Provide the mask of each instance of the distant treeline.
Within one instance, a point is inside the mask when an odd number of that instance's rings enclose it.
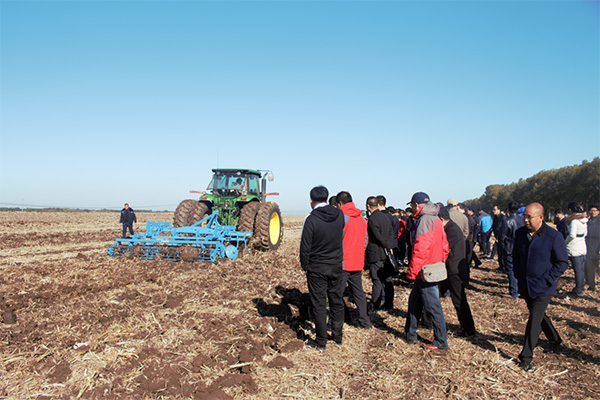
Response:
[[[122,210],[112,209],[103,209],[95,210],[85,209],[63,208],[29,208],[7,207],[0,207],[0,212],[101,212],[120,213]],[[140,210],[136,209],[135,212],[137,213],[170,212],[166,210],[164,211]]]
[[[542,171],[526,179],[521,179],[517,182],[506,185],[490,185],[486,187],[485,194],[477,199],[466,201],[467,206],[474,209],[481,208],[489,213],[496,204],[504,211],[510,201],[517,201],[525,205],[534,202],[542,203],[548,214],[557,209],[565,211],[569,202],[579,202],[586,210],[591,205],[600,205],[600,158],[596,157],[590,162],[584,160],[581,164],[552,170]]]

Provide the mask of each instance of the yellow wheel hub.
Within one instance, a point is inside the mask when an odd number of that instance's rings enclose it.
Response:
[[[277,212],[273,212],[270,219],[269,226],[269,236],[271,244],[275,244],[278,242],[280,235],[281,229],[280,218]]]

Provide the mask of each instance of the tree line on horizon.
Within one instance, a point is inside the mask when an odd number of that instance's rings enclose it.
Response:
[[[596,157],[590,162],[584,160],[581,164],[562,168],[542,171],[528,178],[508,184],[495,184],[487,186],[483,195],[476,199],[465,201],[466,206],[475,210],[482,209],[489,213],[496,204],[500,209],[506,210],[509,202],[516,201],[526,205],[533,202],[537,202],[543,205],[548,216],[556,209],[566,210],[567,204],[571,202],[578,202],[587,210],[591,205],[600,206],[600,158]]]

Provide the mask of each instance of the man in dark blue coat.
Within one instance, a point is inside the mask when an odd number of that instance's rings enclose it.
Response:
[[[306,273],[307,283],[314,315],[316,335],[315,346],[322,351],[326,348],[327,336],[327,303],[329,302],[332,337],[337,344],[342,345],[342,331],[344,319],[344,312],[343,293],[344,289],[343,272],[343,250],[344,216],[341,210],[327,204],[329,192],[324,186],[316,186],[310,192],[311,212],[304,221],[301,235],[300,250],[300,263],[302,268]]]
[[[121,212],[120,218],[120,222],[123,227],[123,238],[126,238],[127,228],[129,231],[132,235],[134,234],[133,225],[137,220],[134,210],[130,208],[128,203],[125,203],[124,207]]]
[[[530,370],[533,351],[537,343],[542,330],[551,345],[544,352],[553,353],[557,351],[562,339],[545,312],[552,297],[556,292],[559,279],[568,267],[568,257],[564,239],[559,232],[545,224],[543,206],[538,203],[532,203],[527,206],[523,215],[525,226],[517,229],[514,242],[513,253],[514,272],[518,282],[519,295],[526,301],[529,312],[529,317],[526,327],[523,348],[519,356],[521,369]]]

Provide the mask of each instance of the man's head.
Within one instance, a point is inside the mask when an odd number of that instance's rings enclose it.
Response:
[[[525,209],[523,216],[524,221],[525,225],[529,232],[534,233],[538,231],[543,224],[544,220],[543,216],[544,214],[544,209],[542,205],[538,203],[530,203]]]
[[[516,201],[510,201],[507,206],[507,210],[511,215],[516,214],[517,214],[520,207],[520,203]]]
[[[329,195],[329,193],[326,187],[322,186],[317,186],[313,188],[312,188],[310,192],[310,198],[311,208],[313,208],[320,203],[322,203],[327,202]]]
[[[339,202],[337,198],[337,196],[331,196],[328,201],[329,205],[330,205],[337,208],[339,207]]]
[[[458,205],[458,201],[454,198],[449,198],[447,201],[447,205],[449,206],[456,207]]]
[[[429,196],[426,193],[422,192],[416,192],[412,197],[410,202],[408,203],[410,204],[413,211],[415,213],[424,207],[424,205],[428,203],[430,200]]]
[[[467,210],[467,208],[464,203],[458,203],[457,207],[458,209],[461,213],[466,214]]]
[[[600,213],[600,211],[597,205],[591,205],[589,209],[589,214],[591,218],[597,218]]]
[[[366,201],[366,209],[371,213],[372,213],[377,210],[378,210],[378,202],[377,197],[373,196],[369,196]]]
[[[405,211],[405,215],[408,217],[412,216],[413,212],[411,207],[407,207],[404,211]]]
[[[342,206],[353,201],[352,197],[350,193],[346,191],[341,191],[336,195],[339,205]]]
[[[449,209],[453,208],[454,206],[450,204],[447,204],[449,205],[440,208],[438,215],[440,219],[441,219],[444,226],[447,224],[450,219]]]
[[[501,212],[500,208],[496,205],[494,205],[492,211],[495,216],[499,215]]]
[[[555,218],[560,221],[561,220],[565,217],[565,215],[562,209],[555,209],[554,214],[555,214]]]
[[[124,207],[126,210],[129,209],[129,205],[130,204],[126,203],[125,202]]]
[[[472,216],[476,213],[475,212],[472,208],[467,208],[467,210],[466,210],[468,215]]]
[[[377,198],[378,206],[379,209],[383,211],[384,210],[386,209],[386,199],[383,195],[379,195],[375,198]]]

